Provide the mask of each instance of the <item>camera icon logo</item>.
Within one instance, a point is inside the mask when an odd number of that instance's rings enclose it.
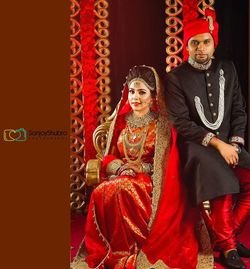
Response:
[[[20,128],[18,129],[5,129],[3,135],[4,141],[11,142],[23,142],[27,140],[27,132],[24,128]]]

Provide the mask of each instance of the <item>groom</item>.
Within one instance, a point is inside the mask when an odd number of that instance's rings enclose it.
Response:
[[[250,213],[250,156],[244,147],[244,136],[247,120],[244,103],[235,68],[232,62],[215,60],[213,56],[215,49],[218,44],[218,24],[215,17],[215,12],[207,9],[204,18],[184,18],[184,50],[185,62],[167,74],[166,79],[166,99],[173,124],[179,134],[179,145],[181,149],[184,177],[194,203],[198,205],[209,199],[211,211],[211,221],[209,225],[214,245],[220,250],[222,263],[228,268],[238,268],[243,269],[247,267],[240,257],[250,257],[250,251],[236,239],[249,217]]]

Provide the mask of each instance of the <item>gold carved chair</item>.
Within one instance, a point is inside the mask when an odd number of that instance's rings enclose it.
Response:
[[[86,169],[86,182],[87,186],[93,186],[98,183],[100,182],[100,171],[101,161],[103,157],[105,151],[107,140],[108,132],[112,121],[115,116],[116,110],[115,110],[111,116],[107,118],[107,121],[99,125],[95,130],[93,134],[93,144],[97,153],[96,155],[96,159],[91,159],[87,162]]]

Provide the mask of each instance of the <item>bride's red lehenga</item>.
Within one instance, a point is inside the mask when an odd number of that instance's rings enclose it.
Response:
[[[176,132],[170,127],[167,117],[164,99],[157,77],[155,78],[158,83],[157,91],[158,104],[153,109],[159,115],[143,126],[131,128],[126,120],[127,115],[132,111],[127,101],[128,89],[126,84],[122,98],[117,110],[117,115],[110,128],[106,155],[102,162],[102,171],[105,172],[108,165],[115,159],[121,159],[125,162],[135,160],[139,157],[143,163],[151,163],[153,168],[150,174],[139,173],[134,176],[125,175],[121,176],[115,176],[107,180],[105,173],[103,175],[103,182],[95,188],[91,196],[86,224],[84,243],[85,247],[85,254],[79,253],[85,259],[84,266],[75,268],[127,269],[166,268],[192,269],[199,268],[209,269],[214,267],[209,254],[198,263],[198,243],[195,233],[195,227],[198,217],[197,211],[190,207],[181,181],[179,167],[179,157],[176,145]],[[143,147],[137,147],[144,138]]]
[[[85,244],[88,252],[87,261],[90,266],[94,268],[104,260],[104,264],[110,268],[126,268],[126,266],[135,264],[136,255],[148,236],[147,226],[151,215],[151,205],[152,185],[151,178],[147,174],[139,173],[135,177],[129,176],[117,176],[113,179],[106,181],[101,184],[93,191],[89,207],[91,214],[88,214],[86,230]],[[153,163],[156,122],[152,121],[148,127],[147,137],[144,146],[142,161],[148,163]],[[117,144],[120,159],[125,159],[124,150],[124,141],[123,137],[128,135],[128,129],[124,128],[120,133]],[[142,128],[133,128],[133,133],[141,134]],[[137,143],[140,136],[134,141],[130,141],[130,143]]]

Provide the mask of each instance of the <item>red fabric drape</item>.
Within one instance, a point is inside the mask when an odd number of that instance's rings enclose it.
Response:
[[[85,153],[84,152],[85,160],[86,161],[91,158],[95,158],[95,154],[96,155],[92,141],[92,135],[98,123],[98,109],[97,102],[98,100],[96,83],[97,79],[97,74],[95,70],[96,59],[95,44],[95,27],[94,0],[82,0],[81,2],[80,25],[81,23],[81,44],[82,48],[81,61],[82,65],[83,87],[83,100],[84,108],[83,112],[84,132],[84,137],[85,143],[84,147]]]
[[[169,155],[167,169],[160,201],[156,216],[149,235],[146,242],[142,248],[143,252],[147,255],[148,260],[153,264],[159,259],[163,260],[166,264],[172,268],[187,269],[192,269],[196,268],[198,251],[198,243],[194,231],[195,224],[199,217],[196,208],[192,208],[188,203],[186,190],[183,187],[180,176],[179,155],[176,144],[177,135],[174,129],[172,129],[172,144]]]

